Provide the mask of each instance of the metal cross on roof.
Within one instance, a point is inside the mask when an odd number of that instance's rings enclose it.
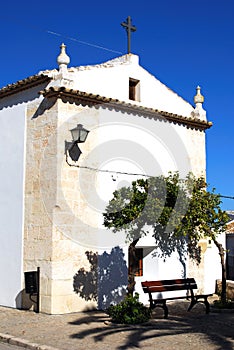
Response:
[[[127,32],[128,42],[128,54],[129,54],[131,50],[130,51],[131,47],[131,32],[135,32],[137,29],[136,27],[132,25],[131,21],[131,17],[129,15],[126,20],[126,22],[122,22],[121,25],[125,28]]]

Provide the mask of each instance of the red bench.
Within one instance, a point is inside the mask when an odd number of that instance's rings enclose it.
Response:
[[[197,289],[197,285],[194,278],[187,278],[185,279],[159,280],[155,281],[146,281],[141,283],[144,292],[149,294],[150,309],[153,309],[157,307],[163,308],[164,312],[164,318],[168,318],[168,308],[166,304],[167,300],[186,299],[191,301],[187,311],[190,311],[197,303],[201,303],[205,304],[206,310],[207,315],[210,310],[210,306],[208,301],[208,297],[213,295],[211,294],[200,294],[198,295],[194,294],[194,289]],[[175,291],[182,291],[186,291],[186,295],[182,296],[173,296],[175,297],[167,296],[169,297],[163,296],[163,298],[161,293]],[[154,299],[153,295],[156,293],[160,293],[160,295],[156,295]]]

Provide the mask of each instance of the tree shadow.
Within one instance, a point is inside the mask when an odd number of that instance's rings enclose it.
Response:
[[[159,224],[154,226],[154,232],[153,236],[155,240],[155,245],[156,249],[153,253],[153,256],[164,259],[170,258],[173,253],[176,252],[178,253],[179,260],[182,266],[181,277],[185,278],[187,277],[186,262],[189,256],[193,260],[198,264],[200,263],[201,259],[201,249],[199,245],[189,237],[185,235],[175,235],[174,232],[166,231],[164,227]]]
[[[97,312],[89,316],[81,318],[76,321],[69,323],[75,325],[79,325],[87,323],[87,328],[83,328],[78,332],[69,336],[73,339],[82,339],[90,337],[97,343],[102,342],[113,344],[115,350],[123,350],[133,348],[141,348],[145,346],[145,340],[148,347],[150,343],[153,348],[162,341],[164,345],[168,343],[169,348],[174,348],[173,345],[180,349],[187,345],[193,341],[197,342],[205,348],[206,342],[216,350],[233,350],[234,338],[233,334],[234,314],[208,314],[210,315],[203,314],[200,308],[193,313],[186,314],[186,305],[179,313],[172,311],[171,315],[167,320],[162,317],[153,318],[146,324],[131,326],[107,323],[105,321],[109,319],[106,315],[101,312]]]
[[[92,300],[97,302],[97,306],[99,310],[104,310],[111,304],[115,304],[121,301],[126,293],[128,274],[128,270],[124,256],[123,250],[119,247],[113,247],[110,253],[105,252],[99,256],[97,253],[86,251],[86,256],[90,264],[90,270],[88,271],[82,268],[77,272],[73,278],[73,289],[78,295],[87,301],[91,301]]]

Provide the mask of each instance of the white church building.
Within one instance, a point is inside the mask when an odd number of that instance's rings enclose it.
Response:
[[[129,186],[133,180],[147,176],[167,175],[169,171],[179,171],[182,177],[191,171],[197,176],[206,175],[206,152],[205,131],[213,124],[207,121],[203,103],[204,99],[198,86],[195,93],[194,107],[140,66],[138,55],[128,54],[97,65],[69,67],[70,60],[62,43],[60,53],[57,58],[58,69],[44,71],[0,89],[0,147],[1,151],[0,174],[0,305],[21,308],[30,308],[32,303],[25,291],[25,272],[40,269],[40,311],[50,314],[60,314],[88,310],[94,308],[104,309],[111,302],[120,301],[126,291],[128,264],[128,247],[124,233],[114,233],[103,226],[103,213],[115,190],[123,186]],[[203,292],[214,293],[215,281],[221,274],[219,258],[216,248],[206,241],[201,242],[203,257],[199,267],[190,261],[186,261],[186,272],[176,253],[166,261],[154,256],[154,239],[150,236],[139,240],[138,248],[142,255],[140,270],[136,280],[136,289],[140,294],[140,300],[147,303],[147,297],[141,289],[140,281],[182,277],[182,273],[196,278],[199,287]],[[71,148],[72,142],[71,131],[78,126],[88,133],[86,140]]]

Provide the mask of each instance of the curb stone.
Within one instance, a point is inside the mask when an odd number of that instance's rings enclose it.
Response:
[[[9,343],[9,340],[13,337],[7,334],[0,333],[0,341],[4,343]]]
[[[16,337],[13,336],[8,334],[0,333],[0,342],[4,343],[8,343],[12,345],[16,345],[22,347],[26,349],[33,350],[62,350],[60,349],[45,345],[40,345],[36,343],[32,343],[24,339]]]

